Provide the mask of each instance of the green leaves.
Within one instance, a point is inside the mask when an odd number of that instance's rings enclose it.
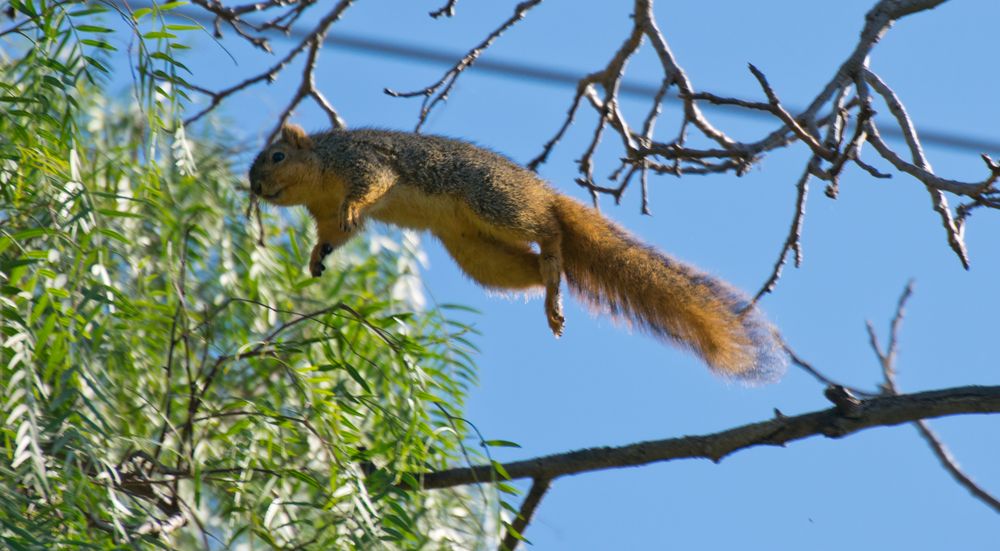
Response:
[[[415,280],[421,254],[413,236],[383,235],[374,254],[359,240],[327,261],[337,265],[322,279],[303,272],[309,249],[309,220],[265,217],[270,246],[262,249],[242,213],[247,198],[234,187],[230,145],[241,140],[224,134],[192,134],[179,123],[186,103],[182,37],[201,28],[168,18],[180,1],[134,11],[135,36],[124,37],[103,3],[14,1],[9,4],[31,24],[24,26],[25,49],[0,70],[0,416],[0,547],[18,549],[57,548],[75,544],[95,549],[138,547],[202,548],[205,537],[232,547],[298,547],[362,549],[388,545],[411,549],[470,548],[489,536],[481,521],[493,505],[491,495],[450,491],[420,492],[420,473],[478,459],[476,446],[466,446],[464,423],[457,422],[468,386],[475,381],[472,311],[452,304],[424,310]],[[106,98],[102,79],[124,38],[135,38],[140,106],[129,95],[121,105]]]
[[[504,447],[509,447],[520,448],[520,445],[514,442],[503,440],[488,440],[483,442],[483,446]]]
[[[75,26],[77,32],[92,33],[108,33],[113,32],[113,29],[101,26],[85,24]]]
[[[85,45],[104,50],[111,52],[116,51],[116,48],[109,43],[105,41],[101,40],[89,39],[82,39],[80,42]],[[102,71],[102,72],[106,72],[102,63],[97,65]]]

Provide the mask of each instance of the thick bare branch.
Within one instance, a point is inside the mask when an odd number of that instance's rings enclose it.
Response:
[[[843,416],[834,408],[791,417],[779,415],[770,420],[738,427],[718,433],[657,440],[616,447],[593,448],[541,457],[505,464],[504,469],[513,479],[530,478],[549,478],[678,459],[701,458],[717,462],[730,454],[756,446],[783,446],[790,442],[814,436],[840,438],[865,429],[882,426],[892,426],[917,420],[953,415],[980,413],[1000,413],[1000,386],[967,386],[902,395],[877,397],[862,402],[857,416],[849,418]],[[490,480],[493,465],[481,465],[470,468],[459,468],[427,473],[421,476],[423,488],[431,489],[478,483]]]

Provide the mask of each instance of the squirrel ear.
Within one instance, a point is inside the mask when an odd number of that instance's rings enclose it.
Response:
[[[282,139],[294,147],[301,149],[310,149],[314,146],[312,140],[302,127],[294,124],[286,123],[281,130]]]

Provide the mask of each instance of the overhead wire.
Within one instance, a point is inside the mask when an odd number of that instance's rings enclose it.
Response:
[[[430,64],[452,66],[466,54],[416,44],[343,32],[330,32],[323,43],[367,55],[387,56]],[[466,70],[525,80],[531,80],[539,83],[574,87],[586,75],[570,70],[498,58],[486,53]],[[1000,142],[931,128],[918,128],[918,134],[924,144],[977,153],[1000,153]],[[659,89],[659,83],[647,83],[624,79],[619,89],[621,95],[653,100]],[[721,111],[741,117],[758,119],[773,118],[772,114],[730,105],[717,105],[704,103],[700,106],[707,111]],[[211,14],[184,9],[178,12],[209,27],[214,26],[215,18]],[[302,40],[308,33],[298,29],[293,29],[288,34],[275,33],[273,38],[294,39]],[[882,134],[895,140],[903,139],[903,132],[893,125],[880,130]],[[664,95],[663,103],[680,105],[680,99]],[[793,113],[803,111],[792,106],[789,110]]]

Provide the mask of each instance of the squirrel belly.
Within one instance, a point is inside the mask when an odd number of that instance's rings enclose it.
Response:
[[[503,156],[459,140],[401,132],[376,130],[337,130],[309,135],[295,125],[282,128],[281,138],[260,153],[249,170],[253,195],[279,205],[304,205],[316,221],[317,241],[310,259],[310,272],[317,277],[324,271],[323,258],[348,240],[366,218],[434,233],[465,274],[488,289],[521,291],[544,288],[546,321],[556,337],[563,333],[564,319],[560,292],[563,275],[573,293],[591,306],[667,342],[686,347],[698,354],[717,374],[750,382],[765,382],[779,378],[787,361],[777,332],[745,296],[724,283],[645,245],[592,208],[559,193],[533,173]]]

